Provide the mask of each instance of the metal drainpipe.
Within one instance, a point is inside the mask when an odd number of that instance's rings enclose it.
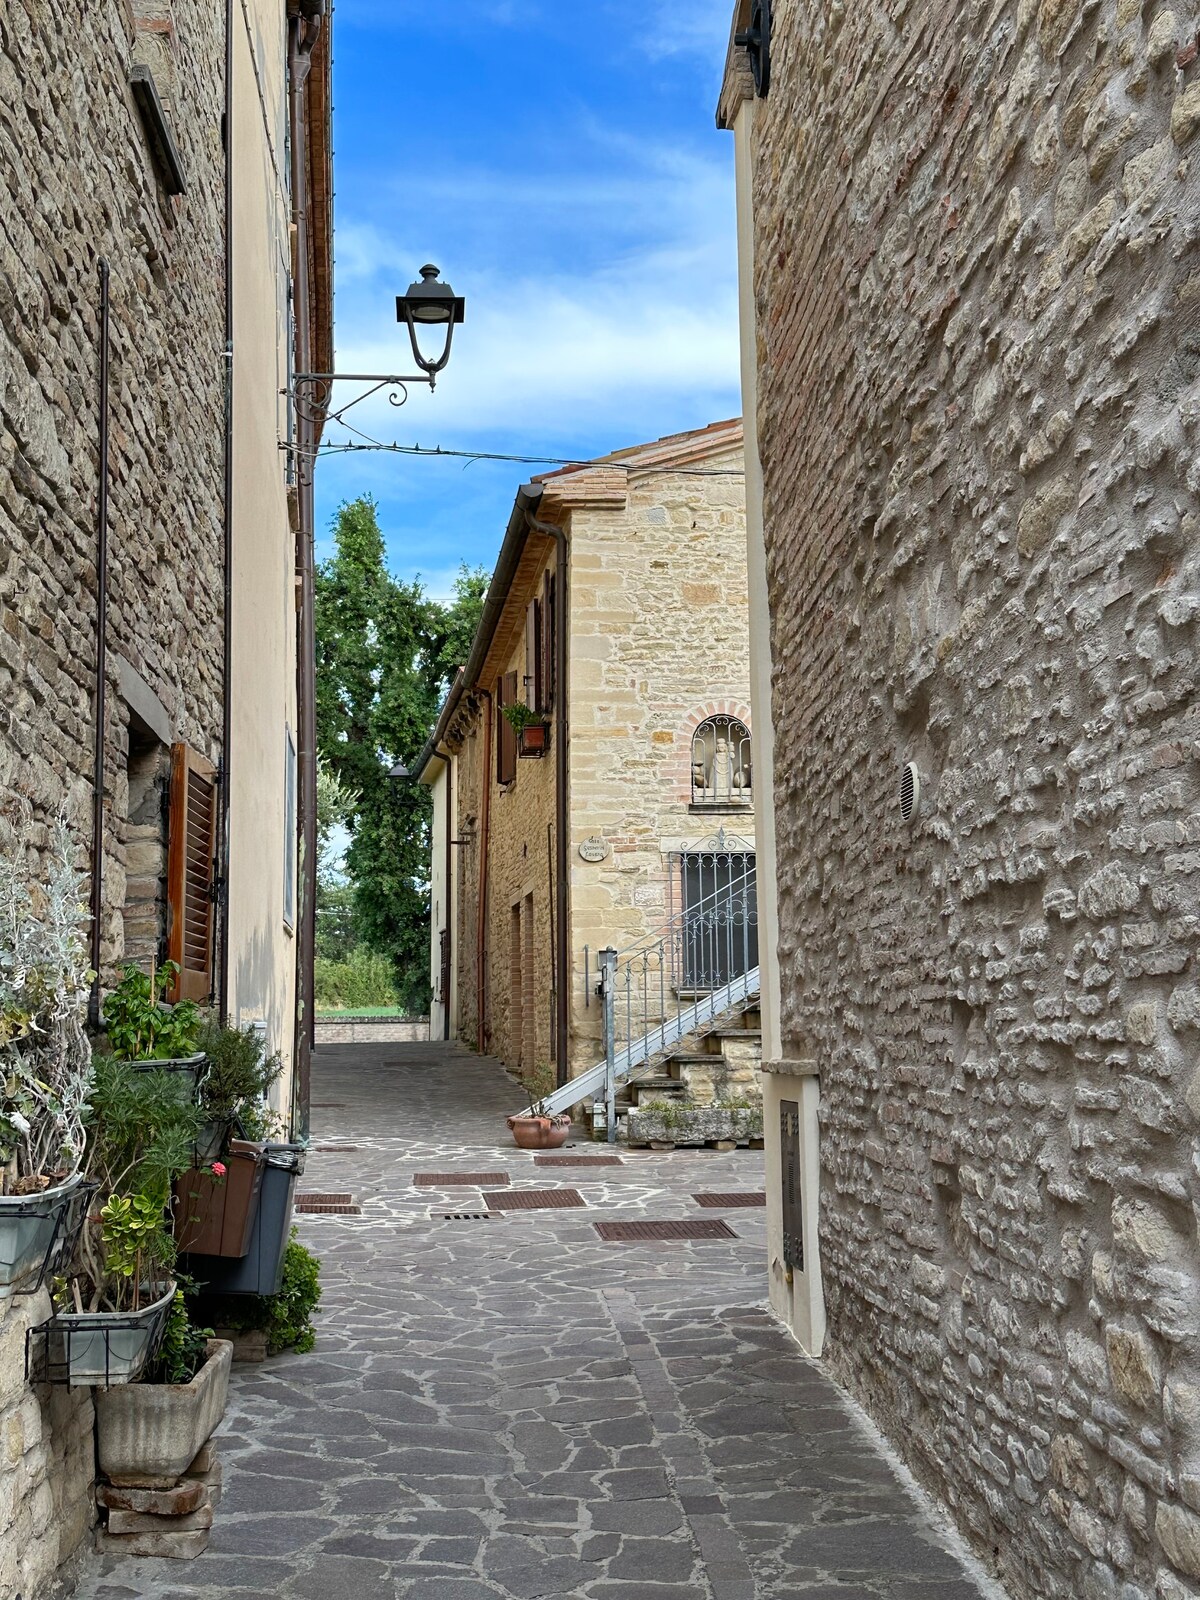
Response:
[[[486,954],[486,931],[491,789],[494,781],[492,765],[493,731],[493,697],[489,691],[480,689],[479,694],[485,705],[482,798],[480,836],[480,857],[477,914],[477,1049],[482,1054],[485,1048]]]
[[[98,378],[98,478],[96,524],[97,572],[95,718],[91,895],[91,964],[94,974],[89,1002],[89,1018],[93,1026],[100,1026],[102,903],[103,878],[107,641],[109,431],[110,290],[110,269],[106,258],[98,260],[100,314]]]
[[[454,874],[454,855],[453,762],[448,755],[445,759],[446,773],[446,827],[445,858],[447,955],[448,959],[439,963],[439,982],[442,972],[453,973],[454,951],[454,935],[453,920],[454,898],[453,888]],[[443,1037],[447,1042],[451,1037],[451,1001],[452,975],[448,980],[447,989],[443,999]]]
[[[315,603],[313,479],[312,451],[317,437],[311,414],[301,407],[297,415],[297,481],[299,512],[297,563],[300,591],[297,651],[298,746],[298,796],[301,824],[301,856],[296,1019],[294,1039],[295,1103],[300,1136],[308,1134],[312,1051],[314,1042],[312,985],[315,944],[316,838]],[[296,370],[312,371],[309,311],[307,208],[304,203],[306,153],[303,94],[321,25],[321,7],[311,6],[314,14],[289,17],[288,49],[292,211],[295,230],[295,318]]]
[[[569,896],[568,759],[569,709],[568,704],[568,553],[565,529],[539,520],[527,511],[527,526],[556,541],[555,737],[556,899],[556,1086],[561,1087],[569,1080],[570,1000],[571,993],[568,920]]]
[[[223,704],[220,802],[221,811],[219,880],[220,954],[218,985],[218,1012],[221,1025],[227,1024],[229,1012],[230,954],[229,889],[231,795],[233,528],[233,175],[232,160],[233,120],[234,0],[226,0],[224,143],[224,268],[225,272],[224,453],[224,502],[223,509],[224,577]]]

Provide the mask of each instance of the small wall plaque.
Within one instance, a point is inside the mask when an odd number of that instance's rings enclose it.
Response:
[[[592,836],[580,843],[578,848],[580,857],[586,861],[596,863],[603,861],[608,856],[610,849],[608,842],[599,836]]]

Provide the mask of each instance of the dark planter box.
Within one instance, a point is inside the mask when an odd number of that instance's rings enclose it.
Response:
[[[549,726],[545,723],[532,723],[527,725],[520,731],[518,743],[519,755],[523,757],[539,757],[545,754],[549,747]]]
[[[245,1141],[233,1141],[225,1163],[227,1170],[223,1179],[215,1177],[208,1168],[195,1168],[175,1180],[175,1236],[180,1253],[242,1258],[247,1253],[258,1208],[264,1168],[263,1146]]]
[[[273,1295],[280,1292],[284,1257],[291,1229],[296,1182],[304,1167],[305,1146],[297,1144],[267,1144],[264,1151],[265,1162],[260,1195],[247,1252],[237,1260],[201,1253],[189,1254],[184,1268],[205,1290],[223,1294]]]

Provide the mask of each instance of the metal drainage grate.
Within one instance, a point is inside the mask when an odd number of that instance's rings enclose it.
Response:
[[[310,1109],[340,1109],[344,1108],[344,1103],[340,1102],[310,1102]]]
[[[361,1215],[361,1207],[354,1203],[352,1193],[325,1193],[311,1192],[298,1194],[295,1200],[295,1211],[299,1214],[330,1214]]]
[[[359,1151],[360,1147],[356,1145],[322,1144],[312,1146],[313,1153],[355,1153]]]
[[[766,1207],[765,1193],[738,1192],[693,1193],[692,1198],[703,1208],[745,1208]]]
[[[477,1187],[507,1185],[510,1181],[508,1173],[504,1171],[452,1173],[415,1173],[413,1180],[415,1186],[445,1188],[466,1186]]]
[[[534,1165],[541,1167],[608,1167],[624,1165],[622,1158],[617,1156],[574,1155],[540,1155],[534,1157]]]
[[[593,1224],[604,1241],[690,1240],[735,1238],[739,1236],[723,1221],[716,1218],[691,1221],[650,1221],[604,1222]]]
[[[551,1189],[547,1190],[514,1190],[497,1193],[484,1193],[483,1198],[491,1210],[537,1209],[560,1209],[585,1207],[586,1203],[578,1191],[571,1189]]]
[[[492,1222],[504,1219],[504,1214],[499,1212],[430,1212],[431,1220],[486,1222]]]

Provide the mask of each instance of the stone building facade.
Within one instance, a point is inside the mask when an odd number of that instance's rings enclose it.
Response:
[[[184,991],[242,1023],[260,1020],[290,1069],[296,1010],[296,944],[284,892],[297,881],[293,754],[298,712],[295,568],[307,529],[286,446],[295,419],[284,395],[295,333],[290,291],[301,274],[313,279],[310,342],[329,366],[328,43],[321,0],[252,0],[230,8],[186,0],[11,0],[0,14],[0,849],[40,854],[60,813],[75,831],[81,868],[99,860],[99,971],[106,987],[124,964],[182,955]],[[0,1304],[0,1593],[40,1597],[91,1521],[90,1397],[29,1390],[23,1382],[23,1324],[49,1315],[45,1295]],[[289,46],[299,42],[312,66],[301,96],[311,138],[301,196],[288,178]],[[292,256],[292,210],[307,214],[317,268]],[[93,849],[97,766],[102,797],[99,851]],[[108,313],[108,384],[103,392],[104,315]],[[278,1108],[291,1111],[285,1078]]]
[[[1195,6],[1118,0],[833,6],[790,0],[773,8],[768,62],[732,44],[719,118],[737,137],[752,620],[770,621],[771,673],[754,675],[757,740],[773,749],[772,880],[778,884],[776,958],[764,990],[772,1303],[864,1404],[1016,1596],[1191,1600],[1200,1592],[1200,1251],[1197,1246],[1200,986],[1200,779],[1195,702],[1200,599],[1199,15]]]
[[[732,420],[536,479],[518,498],[471,660],[452,692],[421,763],[421,775],[435,788],[434,901],[457,911],[448,970],[438,914],[432,926],[433,1033],[465,1038],[545,1084],[595,1064],[601,1051],[597,955],[602,946],[627,948],[659,930],[678,901],[678,857],[724,828],[753,856],[753,823],[741,424]],[[543,757],[502,761],[504,681],[519,699],[545,708],[550,748]],[[558,828],[566,841],[567,968],[562,1037],[558,1032]],[[713,725],[743,727],[745,750],[725,756],[719,788],[711,777],[717,749]],[[559,707],[552,650],[564,628],[565,706]],[[446,784],[457,847],[444,867]],[[563,772],[555,758],[561,709],[569,729]],[[565,541],[565,605],[558,554],[557,530]],[[444,988],[453,1001],[449,1018],[440,997]]]

